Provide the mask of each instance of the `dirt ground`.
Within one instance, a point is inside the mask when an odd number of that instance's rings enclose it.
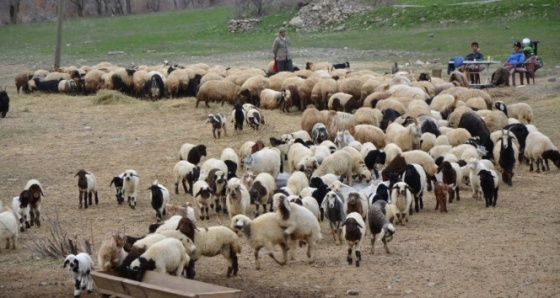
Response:
[[[0,297],[69,297],[72,293],[72,284],[66,269],[62,268],[63,260],[41,257],[33,248],[31,236],[49,237],[48,218],[58,217],[68,235],[93,240],[94,261],[103,235],[111,230],[121,230],[130,235],[139,236],[147,233],[147,226],[155,220],[146,189],[155,179],[173,190],[172,168],[178,160],[178,149],[184,143],[204,143],[208,148],[208,157],[218,157],[224,147],[236,149],[247,140],[263,140],[299,129],[301,112],[263,111],[267,123],[262,131],[245,130],[235,133],[232,126],[228,126],[228,136],[218,140],[212,138],[210,125],[205,123],[206,114],[223,111],[228,115],[232,107],[212,104],[210,109],[194,107],[195,100],[191,98],[153,102],[139,101],[106,105],[94,105],[91,97],[35,94],[31,95],[17,95],[14,86],[8,86],[12,104],[7,118],[0,120],[0,200],[9,207],[12,198],[20,193],[28,179],[38,178],[44,187],[43,226],[20,234],[17,251],[6,251],[0,243]],[[326,221],[321,223],[323,238],[320,242],[316,262],[308,265],[304,249],[297,249],[295,260],[282,267],[261,252],[261,271],[254,270],[253,253],[244,238],[238,277],[226,278],[226,263],[222,257],[204,258],[197,262],[197,280],[243,290],[250,297],[345,297],[350,289],[363,297],[409,296],[426,297],[560,297],[560,234],[559,173],[557,169],[541,174],[529,172],[527,166],[520,165],[513,180],[513,188],[501,183],[497,208],[485,208],[483,201],[471,199],[471,190],[461,192],[462,200],[448,205],[449,213],[434,212],[435,202],[433,193],[425,193],[425,209],[413,216],[405,227],[398,226],[396,234],[389,246],[393,253],[387,255],[378,242],[375,256],[371,255],[369,239],[362,247],[361,267],[349,266],[346,261],[346,246],[335,245]],[[560,115],[560,85],[543,77],[537,79],[537,85],[520,88],[502,88],[490,91],[494,96],[509,103],[523,101],[531,104],[535,113],[534,124],[559,146],[558,119]],[[112,177],[128,169],[135,169],[140,175],[139,207],[135,210],[116,203],[113,189],[108,186]],[[98,178],[100,203],[86,210],[78,208],[78,191],[74,174],[82,168],[93,172]],[[198,222],[198,226],[229,225],[228,216],[211,214],[210,221]],[[195,203],[190,196],[182,193],[170,195],[172,204]],[[2,77],[12,77],[19,69],[10,64]],[[374,68],[371,62],[356,63],[357,68]],[[390,69],[391,61],[384,64]]]

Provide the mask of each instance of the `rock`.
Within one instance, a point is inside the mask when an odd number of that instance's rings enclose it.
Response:
[[[346,29],[345,25],[340,25],[342,26],[335,27],[334,30],[335,31],[345,31]]]
[[[230,20],[228,23],[228,31],[232,33],[239,33],[251,31],[255,29],[256,25],[260,23],[260,19],[241,19],[239,20]]]
[[[126,52],[122,51],[110,51],[109,50],[108,55],[118,55],[123,54]]]
[[[347,294],[350,295],[359,295],[359,290],[357,289],[349,289],[348,291],[347,289]]]
[[[414,66],[421,66],[425,64],[425,63],[419,60],[416,61],[411,64]]]
[[[46,282],[41,282],[40,285],[42,286],[46,286],[49,284]]]
[[[429,35],[428,33],[428,37],[433,38],[434,36],[433,32],[432,34],[431,32]]]
[[[551,77],[553,78],[549,78],[548,81],[549,82],[556,82],[556,77]]]
[[[436,283],[434,282],[430,282],[426,285],[429,285],[427,286],[431,288],[435,287]]]
[[[410,294],[414,293],[413,290],[409,289],[407,290],[405,290],[404,293],[406,294]]]
[[[83,129],[85,131],[91,131],[91,127],[89,126],[84,126]]]
[[[298,16],[296,16],[289,21],[289,25],[300,28],[304,25],[304,22],[302,18]]]

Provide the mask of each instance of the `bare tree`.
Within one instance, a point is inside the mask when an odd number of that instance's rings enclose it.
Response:
[[[86,0],[69,0],[76,8],[76,10],[78,17],[82,17],[85,15],[83,15],[86,2]]]
[[[271,4],[273,4],[274,0],[235,0],[236,12],[237,17],[257,16],[260,17],[266,14],[270,8]]]
[[[150,9],[155,12],[159,12],[160,8],[161,1],[159,0],[150,0],[147,2],[147,6],[149,10]]]

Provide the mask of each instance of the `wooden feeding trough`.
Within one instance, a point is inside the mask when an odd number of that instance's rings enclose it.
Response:
[[[120,277],[111,272],[103,271],[93,271],[91,274],[95,283],[95,289],[105,297],[112,296],[127,298],[158,298],[199,297],[218,298],[245,297],[245,294],[240,290],[219,286],[198,281],[154,272],[150,271],[146,271],[142,282],[137,281]]]

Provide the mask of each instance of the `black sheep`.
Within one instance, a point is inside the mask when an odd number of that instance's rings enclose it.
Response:
[[[243,123],[245,119],[245,110],[244,112],[243,107],[241,104],[237,103],[237,105],[236,103],[233,110],[234,112],[235,110],[233,119],[234,123],[234,129],[237,130],[243,130]]]
[[[9,110],[9,105],[10,99],[6,91],[0,88],[0,114],[1,118],[5,118],[6,115]]]
[[[428,117],[423,117],[421,125],[421,131],[422,133],[426,133],[426,132],[434,134],[437,138],[441,134],[437,125],[435,122],[435,121]]]
[[[385,163],[386,158],[386,154],[385,152],[381,150],[376,149],[368,152],[365,158],[364,157],[364,162],[367,168],[375,174],[375,178],[378,179],[379,177],[379,172],[377,169],[377,165],[384,165]]]
[[[189,79],[189,82],[187,88],[184,93],[184,96],[191,97],[195,97],[198,92],[202,75],[198,74],[197,73],[194,77]]]
[[[395,110],[389,108],[382,111],[383,115],[383,116],[382,120],[380,124],[380,128],[385,132],[387,126],[397,118],[401,116],[401,114]],[[375,107],[372,100],[372,108],[376,108]]]
[[[490,137],[490,133],[483,119],[479,115],[474,112],[465,112],[461,117],[457,128],[463,128],[467,130],[473,137],[477,137],[480,139],[480,143],[486,150],[486,155],[482,157],[489,159],[493,159],[493,149],[494,145]]]
[[[123,178],[120,174],[119,176],[114,176],[112,180],[111,181],[110,186],[112,186],[114,184],[116,192],[116,196],[117,202],[119,205],[123,203],[124,202],[123,187]]]
[[[201,144],[198,145],[194,147],[188,152],[186,160],[191,163],[197,166],[203,156],[207,156],[206,147],[205,145]]]
[[[495,207],[497,202],[498,196],[499,185],[497,179],[491,171],[482,169],[479,173],[480,179],[480,183],[485,200],[486,208],[490,206]]]
[[[344,63],[333,64],[333,68],[336,69],[341,69],[350,68],[350,63],[348,62],[342,62]]]
[[[155,181],[149,189],[151,193],[151,206],[155,209],[156,213],[156,219],[158,222],[161,221],[166,214],[166,210],[165,206],[169,199],[169,194],[166,189],[162,188],[162,186]]]
[[[163,98],[165,95],[165,88],[163,80],[161,76],[157,74],[155,74],[144,84],[143,91],[143,96],[153,100],[157,100]]]

